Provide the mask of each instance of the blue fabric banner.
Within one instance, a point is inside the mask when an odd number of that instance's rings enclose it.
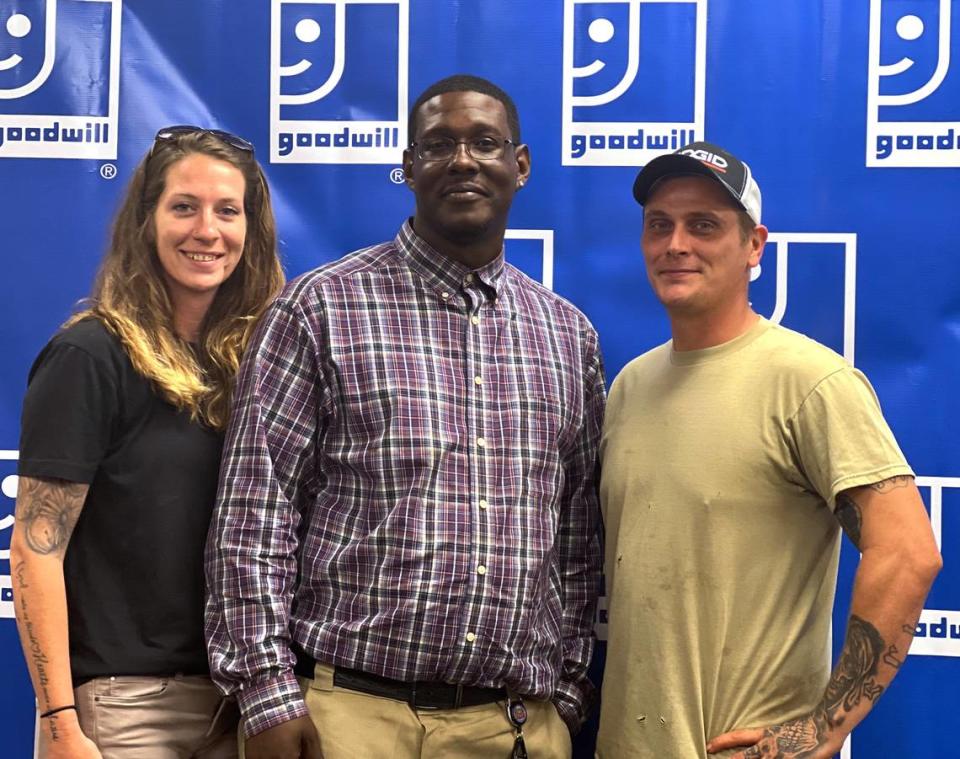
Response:
[[[399,169],[410,103],[429,83],[454,72],[474,73],[494,80],[515,98],[533,161],[532,178],[513,204],[506,257],[584,310],[599,330],[610,380],[629,359],[668,338],[668,324],[646,281],[639,245],[641,211],[629,192],[637,169],[654,156],[698,137],[723,145],[749,162],[762,189],[770,243],[752,279],[755,309],[830,346],[868,374],[920,484],[946,564],[923,614],[908,664],[845,749],[844,757],[943,757],[955,752],[948,730],[960,706],[960,464],[958,372],[960,368],[960,261],[954,236],[960,193],[960,0],[781,0],[450,0],[166,0],[0,0],[0,460],[0,715],[5,757],[33,756],[35,706],[14,623],[8,552],[14,509],[20,407],[31,360],[89,289],[123,187],[160,125],[197,124],[223,128],[252,140],[272,186],[285,268],[291,277],[354,249],[391,238],[414,205]],[[856,554],[847,546],[842,563],[834,635],[842,636]],[[577,756],[591,756],[589,732],[578,740]]]

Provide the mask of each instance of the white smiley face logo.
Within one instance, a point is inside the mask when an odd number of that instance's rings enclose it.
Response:
[[[15,44],[20,41],[21,50],[27,50],[27,45],[39,53],[39,44],[42,38],[43,59],[36,74],[27,81],[23,82],[24,77],[20,79],[21,83],[7,87],[0,85],[0,99],[11,99],[23,97],[32,93],[44,84],[53,69],[56,49],[56,22],[57,0],[47,0],[35,3],[39,7],[29,15],[19,10],[4,18],[0,18],[0,41],[8,51],[12,40]],[[0,60],[0,73],[11,71],[18,66],[27,66],[26,59],[18,52],[14,52]],[[28,53],[30,59],[35,58],[33,54]]]
[[[924,24],[921,18],[914,15],[905,15],[899,19],[896,25],[896,31],[898,36],[905,41],[913,41],[921,37],[924,31]],[[905,56],[895,63],[882,66],[885,75],[892,76],[902,73],[912,67],[916,62],[912,59]]]
[[[304,18],[298,22],[295,28],[295,35],[300,42],[307,43],[312,43],[319,39],[321,32],[320,24],[315,19],[309,18]],[[285,77],[298,75],[304,72],[312,66],[311,62],[305,59],[302,59],[295,64],[281,67],[281,76]]]
[[[879,105],[890,106],[901,106],[919,102],[934,92],[943,82],[950,65],[951,19],[951,0],[939,0],[939,31],[934,33],[930,23],[913,14],[905,14],[898,18],[895,27],[895,33],[903,42],[914,42],[924,38],[932,42],[931,37],[936,37],[937,53],[936,67],[929,79],[922,85],[910,92],[880,95],[877,101]],[[879,77],[894,77],[907,71],[916,65],[916,61],[908,56],[902,56],[897,62],[886,64],[876,64]]]
[[[5,24],[5,28],[10,37],[18,39],[22,38],[29,34],[32,27],[31,21],[26,15],[19,13],[14,13],[7,20]],[[0,71],[7,70],[19,65],[23,59],[21,55],[14,53],[0,61]]]
[[[598,106],[607,104],[617,99],[629,88],[636,78],[639,68],[639,24],[640,2],[631,2],[629,6],[628,19],[628,58],[623,76],[614,86],[605,92],[593,95],[574,95],[571,103],[575,106]],[[616,29],[614,24],[609,18],[599,17],[592,20],[587,29],[588,36],[595,43],[603,45],[611,41],[616,35]],[[597,57],[587,65],[572,67],[571,74],[574,79],[582,79],[594,76],[606,67],[606,62]]]
[[[340,83],[345,67],[345,48],[346,2],[337,2],[334,8],[334,59],[331,72],[324,82],[310,91],[297,94],[281,94],[279,98],[280,102],[287,105],[301,105],[316,102],[325,97]],[[322,29],[320,24],[315,18],[302,18],[294,27],[295,38],[301,43],[309,45],[320,39]],[[305,58],[289,65],[280,66],[279,77],[288,79],[303,74],[313,67],[313,63]]]

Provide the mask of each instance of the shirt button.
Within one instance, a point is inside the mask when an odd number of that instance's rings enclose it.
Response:
[[[450,295],[450,293],[445,291],[441,293],[441,298],[445,300],[449,299]]]
[[[473,274],[469,273],[464,277],[464,284],[468,284],[472,283],[473,279]]]
[[[482,575],[480,576],[485,575],[487,570],[485,566],[480,564],[477,568],[477,574]]]
[[[476,634],[472,631],[467,633],[465,637],[468,642],[473,642],[476,638]]]
[[[486,446],[486,442],[485,438],[482,437],[478,437],[476,441],[477,446],[482,448]]]
[[[474,315],[471,317],[471,321],[473,325],[479,325],[480,321],[480,317],[478,315]]]
[[[488,505],[488,501],[485,499],[480,499],[478,504],[479,508],[483,510],[487,509]]]
[[[474,377],[474,381],[476,385],[482,385],[483,379],[482,381],[482,376],[478,375]]]

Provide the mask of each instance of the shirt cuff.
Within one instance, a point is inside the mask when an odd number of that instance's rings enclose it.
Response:
[[[238,703],[243,716],[243,734],[248,738],[285,722],[308,715],[299,684],[294,674],[289,671],[280,676],[245,686],[238,693]]]
[[[577,734],[592,712],[597,700],[597,691],[588,679],[584,678],[574,682],[560,681],[552,699],[558,713],[567,726],[572,737]]]

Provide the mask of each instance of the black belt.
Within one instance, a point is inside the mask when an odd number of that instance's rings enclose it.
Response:
[[[487,688],[463,686],[440,682],[405,682],[341,667],[334,667],[334,686],[407,703],[411,708],[426,709],[453,709],[496,702],[505,699],[507,695],[505,688]],[[314,676],[315,660],[296,646],[293,650],[297,657],[294,673],[311,680]]]

